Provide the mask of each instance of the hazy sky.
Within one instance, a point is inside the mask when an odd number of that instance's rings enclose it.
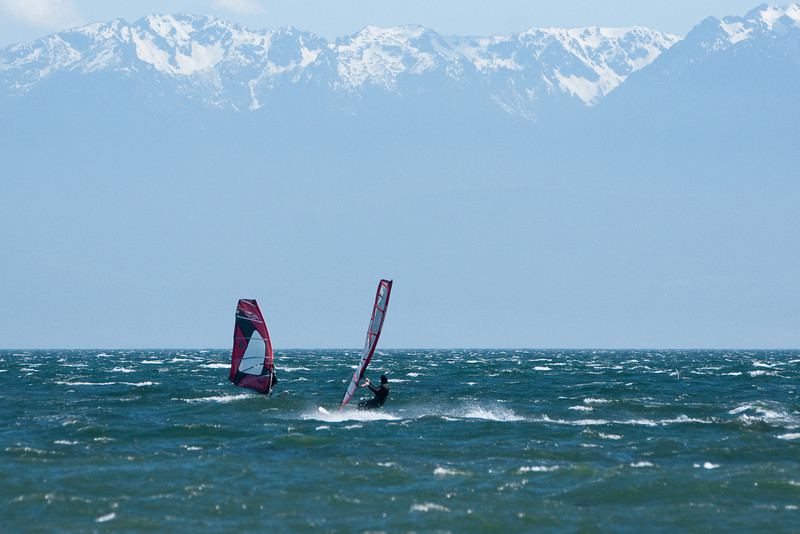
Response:
[[[186,12],[213,15],[237,22],[251,29],[275,28],[290,25],[330,38],[351,33],[368,24],[383,26],[402,24],[420,24],[444,34],[464,34],[481,35],[517,32],[531,27],[616,26],[641,25],[683,35],[706,16],[742,15],[758,4],[757,0],[497,0],[491,2],[472,0],[401,0],[154,0],[0,0],[0,46],[33,39],[48,33],[89,22],[122,18],[132,21],[151,13]]]

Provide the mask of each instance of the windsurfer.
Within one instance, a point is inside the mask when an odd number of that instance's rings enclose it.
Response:
[[[360,409],[374,409],[382,407],[389,393],[388,379],[386,375],[381,375],[380,380],[381,384],[379,388],[372,385],[369,378],[365,378],[365,383],[359,387],[369,387],[374,394],[374,398],[369,400],[360,402],[357,407]]]

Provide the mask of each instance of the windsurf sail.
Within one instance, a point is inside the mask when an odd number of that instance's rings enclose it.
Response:
[[[229,380],[240,387],[250,388],[266,394],[270,393],[273,385],[274,367],[273,349],[265,321],[257,303],[255,299],[240,299],[236,310],[234,336]]]
[[[382,329],[389,301],[393,281],[382,279],[379,283],[372,312],[371,320],[368,328],[364,350],[359,365],[356,369],[342,401],[340,409],[344,408],[353,396],[358,386],[359,381],[363,378],[364,373],[371,360],[376,348]]]

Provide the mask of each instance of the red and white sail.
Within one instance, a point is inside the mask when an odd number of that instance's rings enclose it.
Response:
[[[340,409],[344,408],[353,396],[375,351],[382,329],[383,324],[388,306],[392,285],[392,281],[382,279],[379,283],[373,308],[371,319],[367,333],[365,347],[359,365],[353,374],[352,379],[344,396]]]
[[[240,299],[237,306],[229,380],[238,386],[254,389],[262,393],[269,394],[272,388],[274,369],[274,362],[272,345],[265,321],[256,301],[252,299]]]

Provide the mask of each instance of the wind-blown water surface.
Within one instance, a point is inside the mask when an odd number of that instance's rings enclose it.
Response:
[[[367,374],[373,378],[386,371],[393,391],[383,412],[336,411],[359,353],[355,351],[293,351],[276,353],[280,381],[271,399],[235,387],[227,381],[228,351],[85,351],[0,351],[0,525],[4,531],[57,530],[250,529],[343,531],[490,531],[575,530],[656,531],[721,529],[797,531],[800,519],[800,352],[512,351],[392,351],[376,354]]]

